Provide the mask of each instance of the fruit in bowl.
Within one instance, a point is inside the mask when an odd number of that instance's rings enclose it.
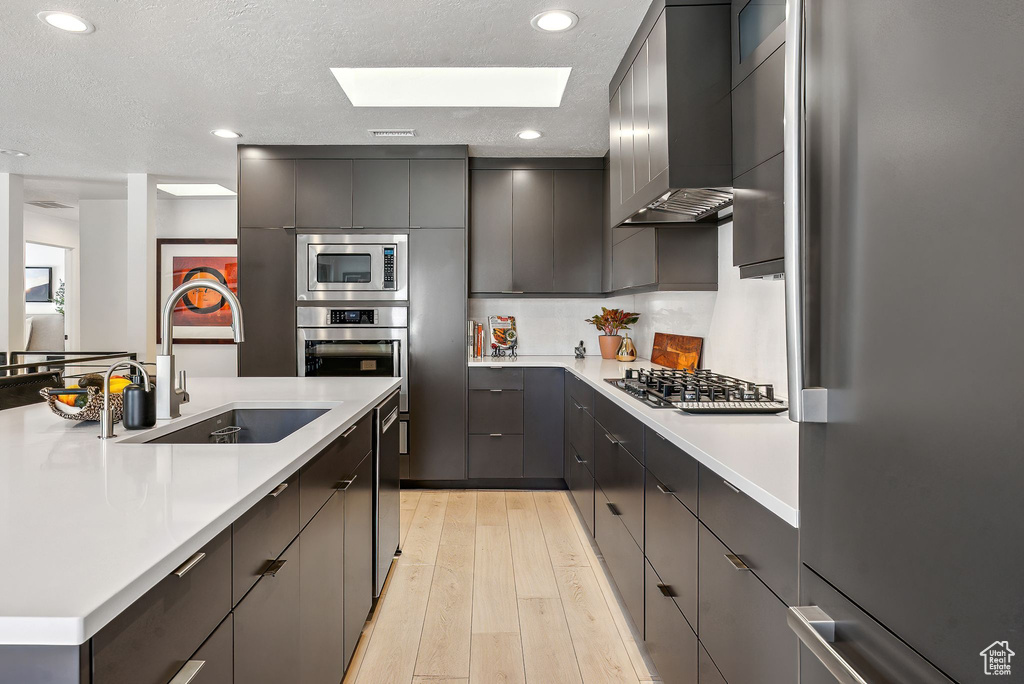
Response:
[[[83,408],[88,402],[89,398],[88,394],[82,393],[57,394],[57,401],[70,407]],[[94,373],[83,376],[79,384],[68,385],[65,389],[83,389],[94,386],[102,392],[104,380],[104,375]],[[120,375],[113,375],[110,381],[110,394],[121,394],[126,386],[130,385],[132,380]]]

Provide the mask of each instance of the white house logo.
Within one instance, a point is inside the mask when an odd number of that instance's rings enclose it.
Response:
[[[1007,641],[996,641],[980,652],[984,662],[984,675],[1011,675],[1011,659],[1015,654],[1009,647]]]

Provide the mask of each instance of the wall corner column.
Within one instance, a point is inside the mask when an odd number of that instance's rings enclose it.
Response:
[[[23,176],[15,174],[0,173],[0,243],[8,254],[0,263],[0,299],[2,310],[0,317],[0,352],[21,351],[25,349],[25,299],[24,187]]]
[[[140,360],[155,362],[157,308],[155,279],[157,274],[156,251],[156,179],[145,173],[128,173],[127,178],[127,258],[125,270],[125,284],[127,296],[127,330],[125,345],[127,351],[138,353]]]

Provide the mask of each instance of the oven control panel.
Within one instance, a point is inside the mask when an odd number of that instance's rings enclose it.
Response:
[[[354,324],[371,325],[375,324],[375,310],[371,309],[330,309],[329,322],[331,325]]]
[[[395,267],[395,247],[388,246],[383,248],[383,285],[382,289],[387,290],[396,290]]]

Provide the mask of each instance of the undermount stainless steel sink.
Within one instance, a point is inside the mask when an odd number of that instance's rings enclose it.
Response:
[[[166,434],[143,441],[143,443],[184,444],[204,444],[213,443],[236,444],[262,444],[279,442],[293,433],[327,412],[328,408],[235,408]]]

